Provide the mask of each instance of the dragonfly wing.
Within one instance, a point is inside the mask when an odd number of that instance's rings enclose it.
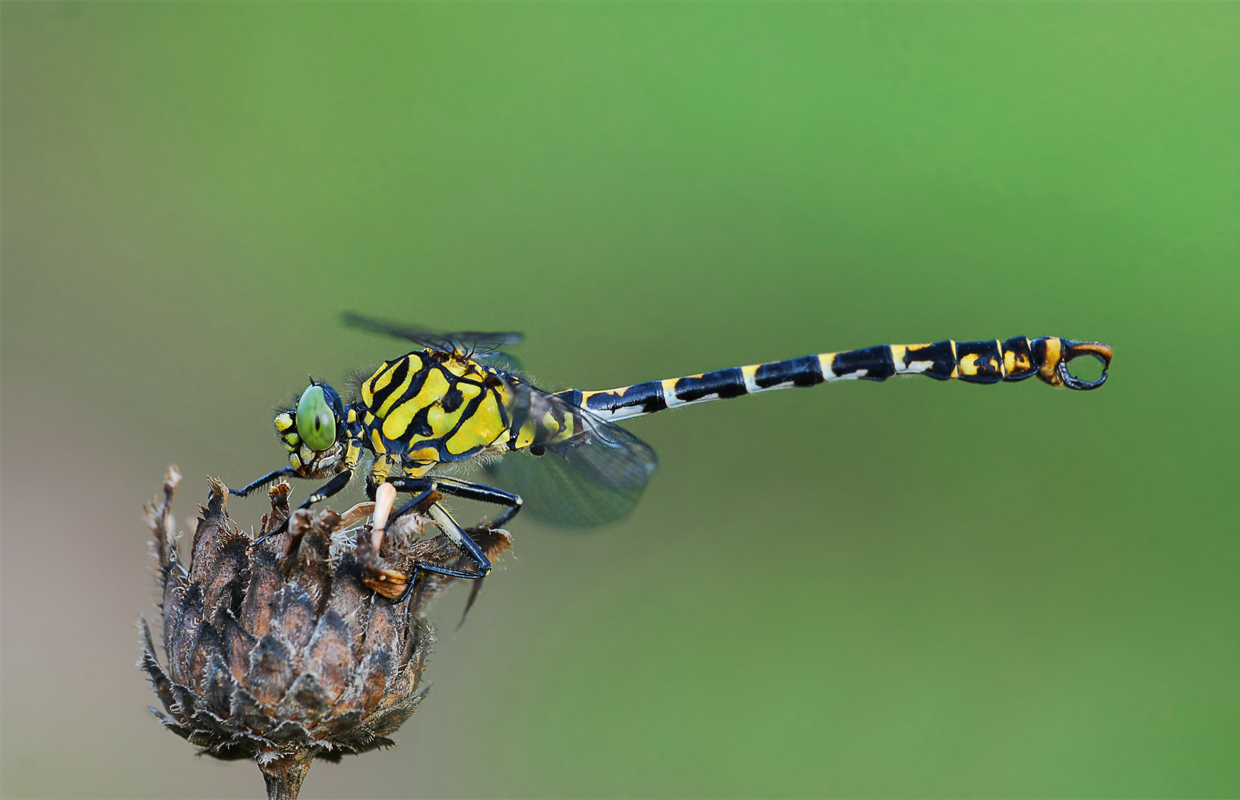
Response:
[[[594,528],[620,520],[631,512],[638,502],[658,462],[654,449],[626,430],[574,407],[571,411],[589,426],[585,432],[565,442],[545,445],[543,455],[535,456],[527,451],[512,453],[488,468],[499,485],[521,495],[528,513],[554,525],[572,528]]]
[[[484,365],[497,369],[514,377],[521,377],[523,370],[523,366],[517,358],[507,353],[498,351],[493,351],[488,353],[481,353],[476,355],[474,360]]]
[[[522,334],[514,332],[489,332],[467,331],[447,333],[438,333],[410,326],[374,318],[355,312],[345,312],[342,316],[343,321],[350,326],[407,340],[421,346],[445,352],[452,352],[471,355],[492,353],[503,347],[518,344],[523,338]]]

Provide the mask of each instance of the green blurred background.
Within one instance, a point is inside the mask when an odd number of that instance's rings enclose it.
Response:
[[[434,690],[389,751],[313,768],[304,797],[1234,797],[1240,794],[1240,556],[1234,510],[1240,235],[1240,3],[3,3],[3,38],[3,793],[7,796],[257,797],[262,785],[254,765],[204,760],[150,718],[132,621],[151,608],[154,583],[140,511],[171,462],[182,468],[181,519],[204,498],[207,474],[236,484],[283,463],[270,413],[313,374],[337,381],[404,348],[339,326],[337,312],[351,308],[439,328],[524,329],[520,358],[546,385],[597,388],[782,357],[891,342],[1048,335],[1109,340],[1117,349],[1112,380],[1098,393],[908,381],[844,384],[677,411],[630,425],[661,452],[662,466],[632,519],[592,536],[564,535],[519,518],[515,547],[458,633],[463,588],[440,604],[441,639],[427,673]],[[257,521],[261,499],[230,505],[242,522]]]

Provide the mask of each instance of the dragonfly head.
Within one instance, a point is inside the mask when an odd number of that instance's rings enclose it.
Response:
[[[309,386],[303,391],[294,410],[281,413],[274,419],[277,433],[290,453],[290,464],[301,472],[312,474],[324,473],[338,460],[345,431],[344,406],[338,393],[328,384],[311,378]]]

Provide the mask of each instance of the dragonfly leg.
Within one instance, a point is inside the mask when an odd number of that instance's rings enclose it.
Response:
[[[430,486],[414,495],[412,499],[390,516],[392,521],[411,511],[428,498],[434,493],[435,489]]]
[[[511,520],[522,509],[523,501],[519,495],[511,493],[482,484],[473,483],[449,478],[439,477],[435,479],[438,491],[443,494],[504,506],[505,510],[487,527],[495,528],[501,526]]]
[[[389,516],[385,525],[390,524],[403,515],[411,511],[428,498],[436,491],[436,481],[428,478],[393,477],[385,481],[398,491],[411,493],[415,496],[408,502]]]
[[[254,490],[279,478],[286,477],[301,477],[294,468],[290,466],[276,470],[251,482],[239,490],[230,488],[229,493],[236,496],[245,497]]]
[[[309,508],[313,505],[336,494],[345,488],[353,477],[353,469],[346,469],[335,476],[326,484],[310,495],[303,503],[298,506],[298,510]],[[280,526],[255,540],[254,544],[260,543],[271,536],[284,532],[287,528],[292,514],[283,521]]]
[[[389,523],[410,511],[426,499],[430,492],[437,491],[442,494],[503,506],[504,510],[488,527],[494,528],[503,525],[514,517],[522,509],[523,499],[518,495],[484,485],[439,476],[435,477],[411,478],[398,477],[390,478],[386,481],[402,492],[417,493],[415,499],[404,505],[389,518]]]
[[[429,516],[475,565],[476,570],[465,570],[449,567],[432,562],[419,560],[414,563],[407,587],[397,600],[402,601],[406,599],[415,585],[419,572],[425,572],[458,578],[480,580],[488,575],[492,568],[491,563],[481,549],[468,534],[439,504],[435,502],[428,511]]]

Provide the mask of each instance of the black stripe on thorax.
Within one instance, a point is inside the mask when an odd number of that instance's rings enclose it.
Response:
[[[403,357],[393,371],[392,378],[381,390],[373,393],[372,410],[377,412],[396,390],[400,388],[410,368],[411,362],[410,356]],[[421,391],[430,372],[434,369],[441,369],[450,385],[455,377],[438,365],[423,362],[423,366],[413,376],[410,382],[397,402],[393,404],[393,409],[397,405],[417,396]]]
[[[372,397],[372,409],[378,409],[403,382],[409,368],[409,358],[405,357],[377,373],[375,377],[371,379]],[[387,383],[380,389],[374,391],[374,386],[378,379],[390,370],[391,374]]]
[[[754,378],[755,384],[760,388],[770,388],[788,383],[798,387],[806,387],[815,385],[824,381],[819,359],[811,355],[761,365],[756,368]]]
[[[427,406],[418,410],[413,416],[398,440],[407,446],[412,444],[415,438],[430,437],[434,432],[428,420],[430,410],[432,406]]]
[[[472,381],[462,381],[478,386],[481,391],[467,404],[451,430],[443,434],[441,438],[445,443],[459,433],[463,426],[470,424],[483,403],[492,393],[495,397],[496,407],[500,413],[502,424],[507,424],[506,415],[502,399],[495,389]]]

